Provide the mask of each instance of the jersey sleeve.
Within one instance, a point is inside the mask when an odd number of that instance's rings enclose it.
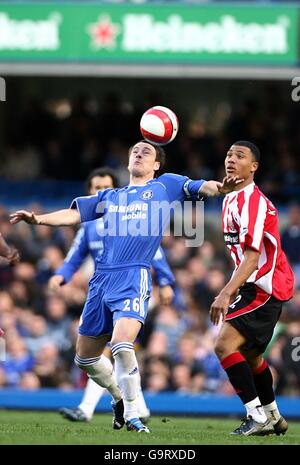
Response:
[[[175,278],[172,272],[166,259],[165,253],[164,252],[161,246],[160,246],[157,251],[153,259],[152,264],[157,282],[160,288],[168,285],[172,286],[175,282]]]
[[[156,179],[164,185],[167,191],[170,201],[173,201],[177,200],[181,201],[188,200],[199,200],[202,196],[199,191],[205,180],[192,180],[186,176],[179,175],[171,173],[166,173]]]
[[[79,197],[75,198],[71,203],[70,208],[76,208],[80,214],[81,222],[90,221],[99,218],[104,215],[105,211],[105,201],[107,193],[111,189],[107,189],[103,191],[100,191],[95,195]]]
[[[63,284],[69,282],[72,277],[79,268],[82,263],[89,253],[88,242],[86,235],[86,230],[84,226],[79,229],[76,235],[71,247],[64,261],[62,266],[57,269],[54,274],[57,275],[61,275],[65,278]]]
[[[264,234],[264,228],[267,211],[267,203],[263,196],[259,195],[258,193],[254,192],[250,197],[248,203],[246,200],[243,206],[241,213],[241,218],[240,231],[239,238],[240,244],[252,249],[261,253]]]

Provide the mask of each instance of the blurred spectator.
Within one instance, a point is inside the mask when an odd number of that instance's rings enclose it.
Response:
[[[19,387],[26,390],[35,390],[40,388],[41,386],[40,381],[38,377],[35,373],[31,372],[26,372],[22,374],[20,380]]]
[[[62,380],[63,372],[64,368],[62,363],[60,359],[58,350],[54,343],[49,343],[43,346],[39,351],[36,357],[35,372],[39,379],[42,387],[59,387]]]
[[[60,351],[68,351],[71,347],[72,343],[69,337],[69,332],[71,324],[71,318],[67,314],[67,307],[65,301],[61,298],[56,296],[52,296],[47,298],[46,305],[46,311],[48,323],[48,333],[51,340]]]
[[[26,348],[24,341],[18,336],[7,338],[7,351],[6,358],[5,362],[0,362],[4,371],[6,379],[6,383],[8,386],[15,387],[19,385],[21,377],[21,375],[25,372],[31,371],[33,368],[35,363],[34,358],[30,354]]]
[[[151,356],[145,361],[144,376],[144,382],[143,384],[145,389],[151,392],[159,392],[166,391],[170,390],[171,386],[171,374],[170,361],[164,354],[159,356]]]
[[[295,204],[289,207],[288,216],[289,223],[283,231],[281,236],[282,240],[282,246],[289,260],[292,265],[300,265],[300,205]]]
[[[191,368],[187,365],[183,363],[178,363],[173,366],[172,371],[172,386],[175,391],[186,392],[192,391],[191,390]]]
[[[37,281],[41,284],[46,285],[55,270],[62,264],[64,257],[63,253],[59,248],[54,245],[48,245],[43,251],[42,257],[37,264]]]
[[[44,345],[48,344],[51,340],[48,329],[48,324],[44,317],[40,315],[31,315],[28,322],[30,326],[27,328],[28,332],[28,336],[24,338],[26,345],[30,352],[36,356]]]
[[[160,334],[164,334],[166,338],[166,350],[164,353],[171,357],[176,351],[177,345],[180,337],[186,329],[187,324],[178,314],[175,308],[171,306],[164,306],[160,308],[156,318],[155,324],[152,337],[154,338],[156,333]],[[149,343],[151,345],[151,339]]]

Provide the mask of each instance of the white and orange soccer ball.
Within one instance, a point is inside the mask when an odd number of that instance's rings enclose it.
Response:
[[[140,122],[140,128],[143,138],[149,142],[158,145],[165,145],[172,141],[176,137],[178,130],[179,125],[178,123],[178,119],[174,112],[168,108],[163,106],[154,106],[146,111],[143,115]]]

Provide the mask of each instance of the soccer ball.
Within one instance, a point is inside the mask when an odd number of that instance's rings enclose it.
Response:
[[[175,137],[178,131],[178,121],[177,117],[173,111],[166,107],[160,106],[154,106],[146,111],[143,115],[140,122],[140,128],[143,138],[149,142],[156,145],[163,145],[167,144],[172,141]]]

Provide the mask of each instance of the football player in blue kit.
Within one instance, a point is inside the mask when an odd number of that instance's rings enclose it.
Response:
[[[110,390],[113,380],[111,371],[100,356],[109,340],[114,360],[117,383],[121,390],[124,406],[124,421],[119,423],[121,428],[125,422],[128,430],[147,433],[149,429],[138,419],[137,402],[139,379],[139,371],[134,349],[134,342],[146,318],[151,286],[150,266],[161,240],[163,232],[169,221],[169,214],[167,206],[179,201],[198,199],[204,196],[214,196],[231,192],[240,181],[237,177],[225,177],[223,182],[199,180],[194,181],[185,176],[167,173],[158,176],[165,159],[165,152],[161,147],[145,141],[139,141],[129,150],[129,162],[130,184],[120,189],[107,189],[92,196],[74,198],[70,208],[43,215],[36,215],[32,212],[21,210],[11,214],[11,222],[15,224],[22,220],[30,224],[58,226],[67,226],[96,219],[102,216],[104,221],[103,252],[97,261],[95,273],[90,282],[89,291],[82,315],[76,347],[75,363],[81,368],[97,383],[107,388],[116,401],[119,394]]]
[[[85,222],[77,233],[72,245],[62,265],[58,268],[50,279],[48,285],[50,291],[55,292],[59,292],[60,286],[68,283],[87,257],[91,255],[96,268],[96,260],[103,252],[103,243],[101,233],[104,226],[102,217],[93,221]],[[96,407],[105,390],[104,388],[89,378],[84,393],[81,403],[75,408],[63,408],[59,410],[63,417],[71,421],[90,421],[94,413]],[[175,282],[175,278],[167,262],[163,249],[159,247],[152,261],[152,265],[159,288],[160,304],[167,305],[171,303],[173,298],[174,293],[172,287]],[[118,187],[118,183],[115,173],[109,168],[104,167],[93,170],[89,175],[87,181],[87,191],[89,195],[95,195],[98,191],[102,191],[105,189]],[[139,394],[137,400],[139,417],[145,423],[149,418],[150,412],[145,402],[141,388],[139,385]],[[123,400],[120,404],[115,406],[117,416],[123,416]],[[102,356],[110,358],[110,350],[108,346]],[[109,359],[105,362],[109,365]]]

